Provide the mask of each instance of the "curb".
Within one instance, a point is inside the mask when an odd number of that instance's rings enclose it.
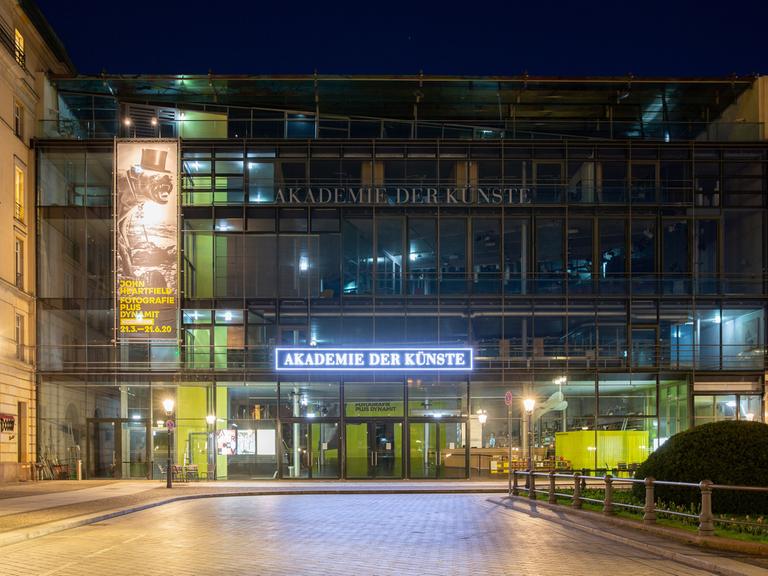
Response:
[[[88,515],[80,516],[0,533],[0,547],[7,546],[45,536],[50,534],[88,525],[157,507],[181,501],[215,498],[257,496],[270,496],[281,495],[290,496],[313,495],[352,495],[375,494],[490,494],[507,493],[507,488],[475,488],[434,490],[423,490],[415,488],[392,488],[366,489],[362,488],[346,489],[329,489],[297,490],[293,489],[275,490],[251,490],[247,491],[192,494],[175,496],[135,506],[114,509]]]
[[[753,576],[766,573],[764,569],[750,564],[745,564],[726,558],[721,559],[727,563],[741,564],[744,568],[724,566],[718,563],[673,551],[597,528],[590,527],[576,522],[555,517],[541,517],[544,521],[549,521],[572,528],[619,543],[624,544],[691,567],[708,571],[723,576]],[[513,499],[531,503],[553,511],[565,512],[572,516],[596,519],[597,514],[586,512],[581,513],[561,506],[538,501],[531,501],[526,497],[513,497]],[[610,519],[603,517],[599,517],[600,520],[623,527],[638,529],[639,527],[624,522],[619,519]],[[524,513],[524,511],[512,507],[502,501],[492,501],[491,502],[512,511]],[[644,529],[643,531],[650,533],[656,536],[673,536],[667,531],[657,531]],[[681,542],[688,544],[696,544],[695,540],[688,539]]]

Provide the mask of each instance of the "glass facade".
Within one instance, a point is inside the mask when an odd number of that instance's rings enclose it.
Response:
[[[511,452],[513,467],[525,461],[530,437],[536,466],[544,469],[631,470],[672,435],[694,425],[724,419],[764,419],[766,264],[766,147],[758,144],[497,141],[419,141],[381,145],[376,141],[232,141],[181,140],[180,339],[170,343],[115,343],[113,297],[112,142],[90,141],[65,146],[48,140],[38,143],[38,231],[39,434],[41,447],[63,458],[74,443],[82,447],[89,477],[159,477],[169,443],[161,401],[170,395],[176,402],[175,460],[216,478],[490,478]],[[476,368],[469,374],[279,375],[273,370],[275,346],[472,346]],[[334,190],[384,189],[378,202],[340,201]],[[521,404],[525,396],[537,399],[530,431]],[[316,190],[317,202],[291,198],[290,189]],[[418,188],[435,201],[398,200]]]

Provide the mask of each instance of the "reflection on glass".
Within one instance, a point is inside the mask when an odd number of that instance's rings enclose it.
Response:
[[[410,218],[408,225],[408,266],[409,272],[408,293],[415,295],[433,295],[436,291],[436,255],[437,251],[436,240],[436,219]]]
[[[536,222],[536,269],[538,278],[536,291],[544,293],[562,292],[563,288],[564,256],[563,251],[563,220],[558,218],[539,218]]]
[[[509,294],[519,294],[527,292],[526,279],[528,271],[528,242],[529,224],[527,220],[517,219],[506,219],[504,226],[504,280],[505,292]]]
[[[568,223],[568,265],[567,272],[569,280],[569,291],[580,293],[589,293],[592,289],[593,258],[592,254],[593,244],[593,219],[571,219]]]
[[[626,225],[624,220],[614,220],[600,219],[599,224],[600,239],[599,244],[600,268],[599,272],[600,284],[600,292],[605,293],[620,293],[625,290],[626,264],[627,260],[626,253]]]
[[[632,220],[631,253],[632,291],[638,293],[655,293],[656,276],[656,222],[652,220]]]
[[[467,223],[466,219],[442,219],[440,225],[440,288],[441,294],[465,294],[467,289],[466,270],[466,243]]]
[[[342,245],[343,257],[343,294],[370,294],[372,290],[373,266],[373,224],[370,218],[344,218],[343,223],[343,241]]]
[[[377,264],[376,268],[377,278],[377,294],[400,294],[402,290],[403,248],[403,223],[401,219],[389,218],[382,218],[377,221]]]
[[[475,218],[472,223],[473,227],[473,292],[481,294],[495,294],[500,292],[501,280],[500,268],[501,258],[501,222],[497,219],[485,219]]]

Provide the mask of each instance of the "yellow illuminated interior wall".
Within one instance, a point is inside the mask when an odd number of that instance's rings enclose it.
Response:
[[[218,139],[227,137],[228,127],[226,114],[197,111],[184,111],[184,118],[178,122],[179,128],[179,136],[182,138],[213,138]]]
[[[576,470],[583,468],[603,468],[612,469],[617,467],[619,462],[630,464],[643,462],[647,458],[649,451],[650,436],[648,431],[598,431],[596,443],[594,430],[566,432],[556,433],[555,450],[557,459],[563,458],[571,462],[572,468]]]
[[[228,428],[228,389],[224,386],[216,386],[216,416],[217,418],[216,429]],[[228,474],[227,462],[228,458],[226,455],[219,455],[216,449],[216,479],[226,479]]]
[[[207,402],[207,391],[205,387],[178,387],[177,392],[176,425],[176,440],[175,444],[177,464],[197,464],[200,475],[204,476],[207,472],[207,432],[205,418]]]
[[[437,452],[437,432],[434,424],[428,423],[411,423],[409,427],[409,437],[410,441],[409,452],[410,474],[411,478],[426,477],[432,477],[436,462],[435,460]],[[425,433],[427,427],[429,427],[428,447],[425,441],[426,434]],[[432,469],[428,469],[427,461],[434,467]]]

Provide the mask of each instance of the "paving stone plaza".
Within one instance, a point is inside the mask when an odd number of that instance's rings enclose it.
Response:
[[[168,573],[176,575],[219,574],[381,574],[574,575],[618,574],[629,575],[701,575],[710,573],[625,545],[527,513],[524,507],[513,511],[499,504],[504,499],[492,494],[419,494],[298,495],[215,498],[178,502],[2,548],[4,575],[70,575],[93,574],[127,575]],[[754,575],[764,571],[756,565]]]

